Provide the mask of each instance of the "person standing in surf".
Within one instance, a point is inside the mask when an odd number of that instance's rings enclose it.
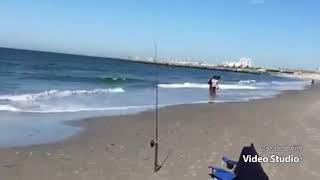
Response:
[[[210,79],[209,80],[208,82],[209,86],[209,102],[212,102],[213,98],[217,95],[216,94],[217,89],[219,89],[219,79],[222,77],[218,76],[214,76]]]

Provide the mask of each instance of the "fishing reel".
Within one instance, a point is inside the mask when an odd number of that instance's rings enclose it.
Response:
[[[151,140],[150,142],[150,146],[152,149],[155,145],[157,143],[153,140]]]

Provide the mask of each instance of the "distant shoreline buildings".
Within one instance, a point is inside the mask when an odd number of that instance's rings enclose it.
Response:
[[[162,64],[171,65],[189,66],[203,66],[210,67],[214,67],[217,65],[206,63],[202,60],[197,60],[190,58],[177,58],[159,57],[157,59],[155,63],[153,57],[146,57],[132,56],[128,56],[127,59],[130,59],[139,62],[146,62]]]
[[[228,62],[228,61],[223,63],[222,65],[223,67],[238,68],[252,68],[252,62],[251,58],[242,57],[238,62],[234,61]]]
[[[276,74],[278,73],[282,75],[284,74],[289,75],[298,75],[302,73],[320,73],[319,71],[315,70],[314,71],[310,70],[301,70],[282,68],[272,68],[254,67],[251,58],[243,57],[238,60],[240,61],[226,61],[221,64],[217,64],[217,65],[209,63],[207,63],[204,61],[200,60],[196,60],[189,58],[168,58],[158,57],[156,63],[152,57],[146,58],[135,56],[130,56],[124,59],[132,60],[136,62],[152,64],[157,64],[169,66],[188,67],[194,68],[209,69],[224,71],[229,71],[247,73],[251,73],[255,74],[266,73]]]
[[[193,60],[189,58],[164,58],[160,57],[157,59],[157,63],[163,64],[174,65],[182,65],[201,66],[212,67],[216,67],[237,68],[251,68],[253,67],[252,63],[252,59],[250,58],[243,57],[238,60],[240,61],[225,61],[224,63],[217,65],[209,63],[205,63],[204,61],[200,60]],[[134,57],[128,57],[128,59],[131,59],[135,61],[152,62],[155,60],[151,57],[147,58],[143,58],[136,56]]]

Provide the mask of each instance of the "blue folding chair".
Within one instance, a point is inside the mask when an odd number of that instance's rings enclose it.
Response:
[[[211,173],[209,174],[213,179],[224,180],[232,180],[236,178],[236,176],[233,171],[224,170],[224,169],[212,166],[209,166],[210,170],[211,168]],[[222,159],[224,163],[226,163],[228,169],[233,169],[237,164],[237,162],[229,159],[227,157],[223,157]]]
[[[252,143],[250,144],[252,145],[243,147],[238,162],[231,160],[226,157],[222,158],[223,162],[227,165],[228,170],[223,169],[212,166],[208,166],[211,170],[210,176],[214,179],[221,180],[267,180],[269,179],[265,172],[264,171],[260,163],[256,162],[245,162],[243,157],[249,155],[253,156],[258,155],[255,149],[253,144]]]

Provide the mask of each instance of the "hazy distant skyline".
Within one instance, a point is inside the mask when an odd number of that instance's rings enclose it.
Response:
[[[314,68],[320,67],[320,20],[320,1],[314,0],[305,1],[291,0],[216,0],[190,1],[167,0],[149,1],[145,0],[91,1],[59,0],[55,1],[41,0],[28,1],[4,0],[0,2],[0,47],[6,47],[78,54],[117,57],[134,56],[149,57],[153,56],[153,39],[157,39],[159,56],[164,57],[201,59],[211,63],[219,63],[224,60],[237,60],[242,57],[251,57],[255,65],[271,67]]]

